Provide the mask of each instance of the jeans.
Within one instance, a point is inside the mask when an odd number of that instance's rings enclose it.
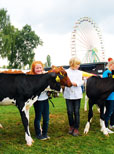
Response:
[[[48,99],[46,100],[41,101],[37,101],[34,103],[35,117],[34,123],[35,131],[37,136],[41,135],[41,130],[40,126],[41,116],[43,116],[43,122],[42,133],[43,135],[47,135],[49,120],[49,106]]]
[[[108,127],[108,123],[111,117],[112,118],[111,116],[113,116],[113,112],[114,112],[114,100],[108,100],[106,101],[106,112],[105,112],[105,126]],[[111,123],[114,122],[114,119],[112,119],[113,121],[111,121]],[[113,124],[114,124],[114,123]]]
[[[73,100],[66,99],[67,113],[70,127],[73,127],[77,129],[79,128],[80,120],[80,103],[81,99]]]
[[[110,125],[113,126],[114,124],[114,110],[113,113],[111,116],[110,121]]]

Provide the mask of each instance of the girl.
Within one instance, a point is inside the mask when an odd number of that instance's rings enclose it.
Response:
[[[49,121],[49,105],[47,93],[44,91],[43,91],[38,98],[38,102],[37,100],[34,104],[35,116],[34,124],[36,135],[37,138],[41,140],[46,140],[50,138],[47,134]],[[44,73],[44,67],[42,62],[40,61],[35,61],[32,63],[31,74],[40,74]],[[41,118],[42,115],[43,117],[43,123],[42,132],[41,129],[40,124]]]
[[[82,76],[82,72],[78,70],[80,66],[80,60],[76,59],[78,58],[72,57],[74,58],[71,58],[69,62],[70,68],[66,70],[69,77],[71,81],[73,86],[69,88],[67,87],[65,87],[64,92],[64,97],[66,100],[67,113],[70,127],[69,130],[69,134],[72,134],[73,136],[77,136],[79,135],[79,131],[78,128],[79,130],[80,118],[80,104],[82,96],[82,89],[81,87],[83,83]]]

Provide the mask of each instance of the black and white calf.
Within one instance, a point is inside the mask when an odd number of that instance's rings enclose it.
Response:
[[[25,139],[27,143],[27,145],[31,146],[33,141],[33,140],[31,137],[29,129],[29,110],[33,103],[37,101],[37,98],[43,90],[44,91],[49,85],[51,89],[60,90],[60,84],[58,79],[59,77],[60,81],[64,78],[63,76],[52,72],[53,73],[48,73],[37,75],[16,74],[8,74],[0,73],[0,101],[4,100],[2,99],[9,97],[7,98],[13,99],[13,102],[15,102],[17,107],[18,107],[21,117],[24,126],[25,132]],[[67,86],[69,86],[68,84]]]
[[[93,115],[93,111],[92,108],[94,104],[97,104],[99,106],[100,110],[100,121],[101,131],[104,133],[102,134],[109,135],[107,134],[111,132],[105,127],[104,116],[104,110],[105,102],[107,98],[110,94],[110,93],[114,91],[114,79],[112,78],[102,78],[98,76],[93,76],[89,78],[88,78],[86,86],[86,93],[89,99],[89,106],[88,117],[88,121],[85,127],[84,132],[86,135],[89,131],[90,127],[90,123],[92,120]]]

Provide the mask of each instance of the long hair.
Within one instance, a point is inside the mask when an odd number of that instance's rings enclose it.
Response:
[[[41,64],[44,69],[44,66],[42,62],[40,61],[34,61],[31,66],[31,69],[30,74],[35,74],[34,69],[37,64]]]

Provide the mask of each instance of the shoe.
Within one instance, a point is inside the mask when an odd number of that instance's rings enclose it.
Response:
[[[37,137],[36,135],[36,138],[42,140],[43,136],[42,138],[42,135],[38,135]]]
[[[50,139],[50,137],[46,135],[42,135],[38,137],[37,138],[41,140],[46,140]]]
[[[72,134],[74,130],[73,126],[72,128],[71,126],[69,129],[69,134]]]
[[[109,127],[110,129],[114,129],[114,125],[109,125]]]
[[[71,135],[75,136],[79,136],[79,132],[78,129],[74,129],[73,134]]]
[[[110,134],[114,133],[114,132],[107,128],[107,132]]]
[[[46,135],[42,135],[44,138],[49,139],[50,139],[50,136]]]

